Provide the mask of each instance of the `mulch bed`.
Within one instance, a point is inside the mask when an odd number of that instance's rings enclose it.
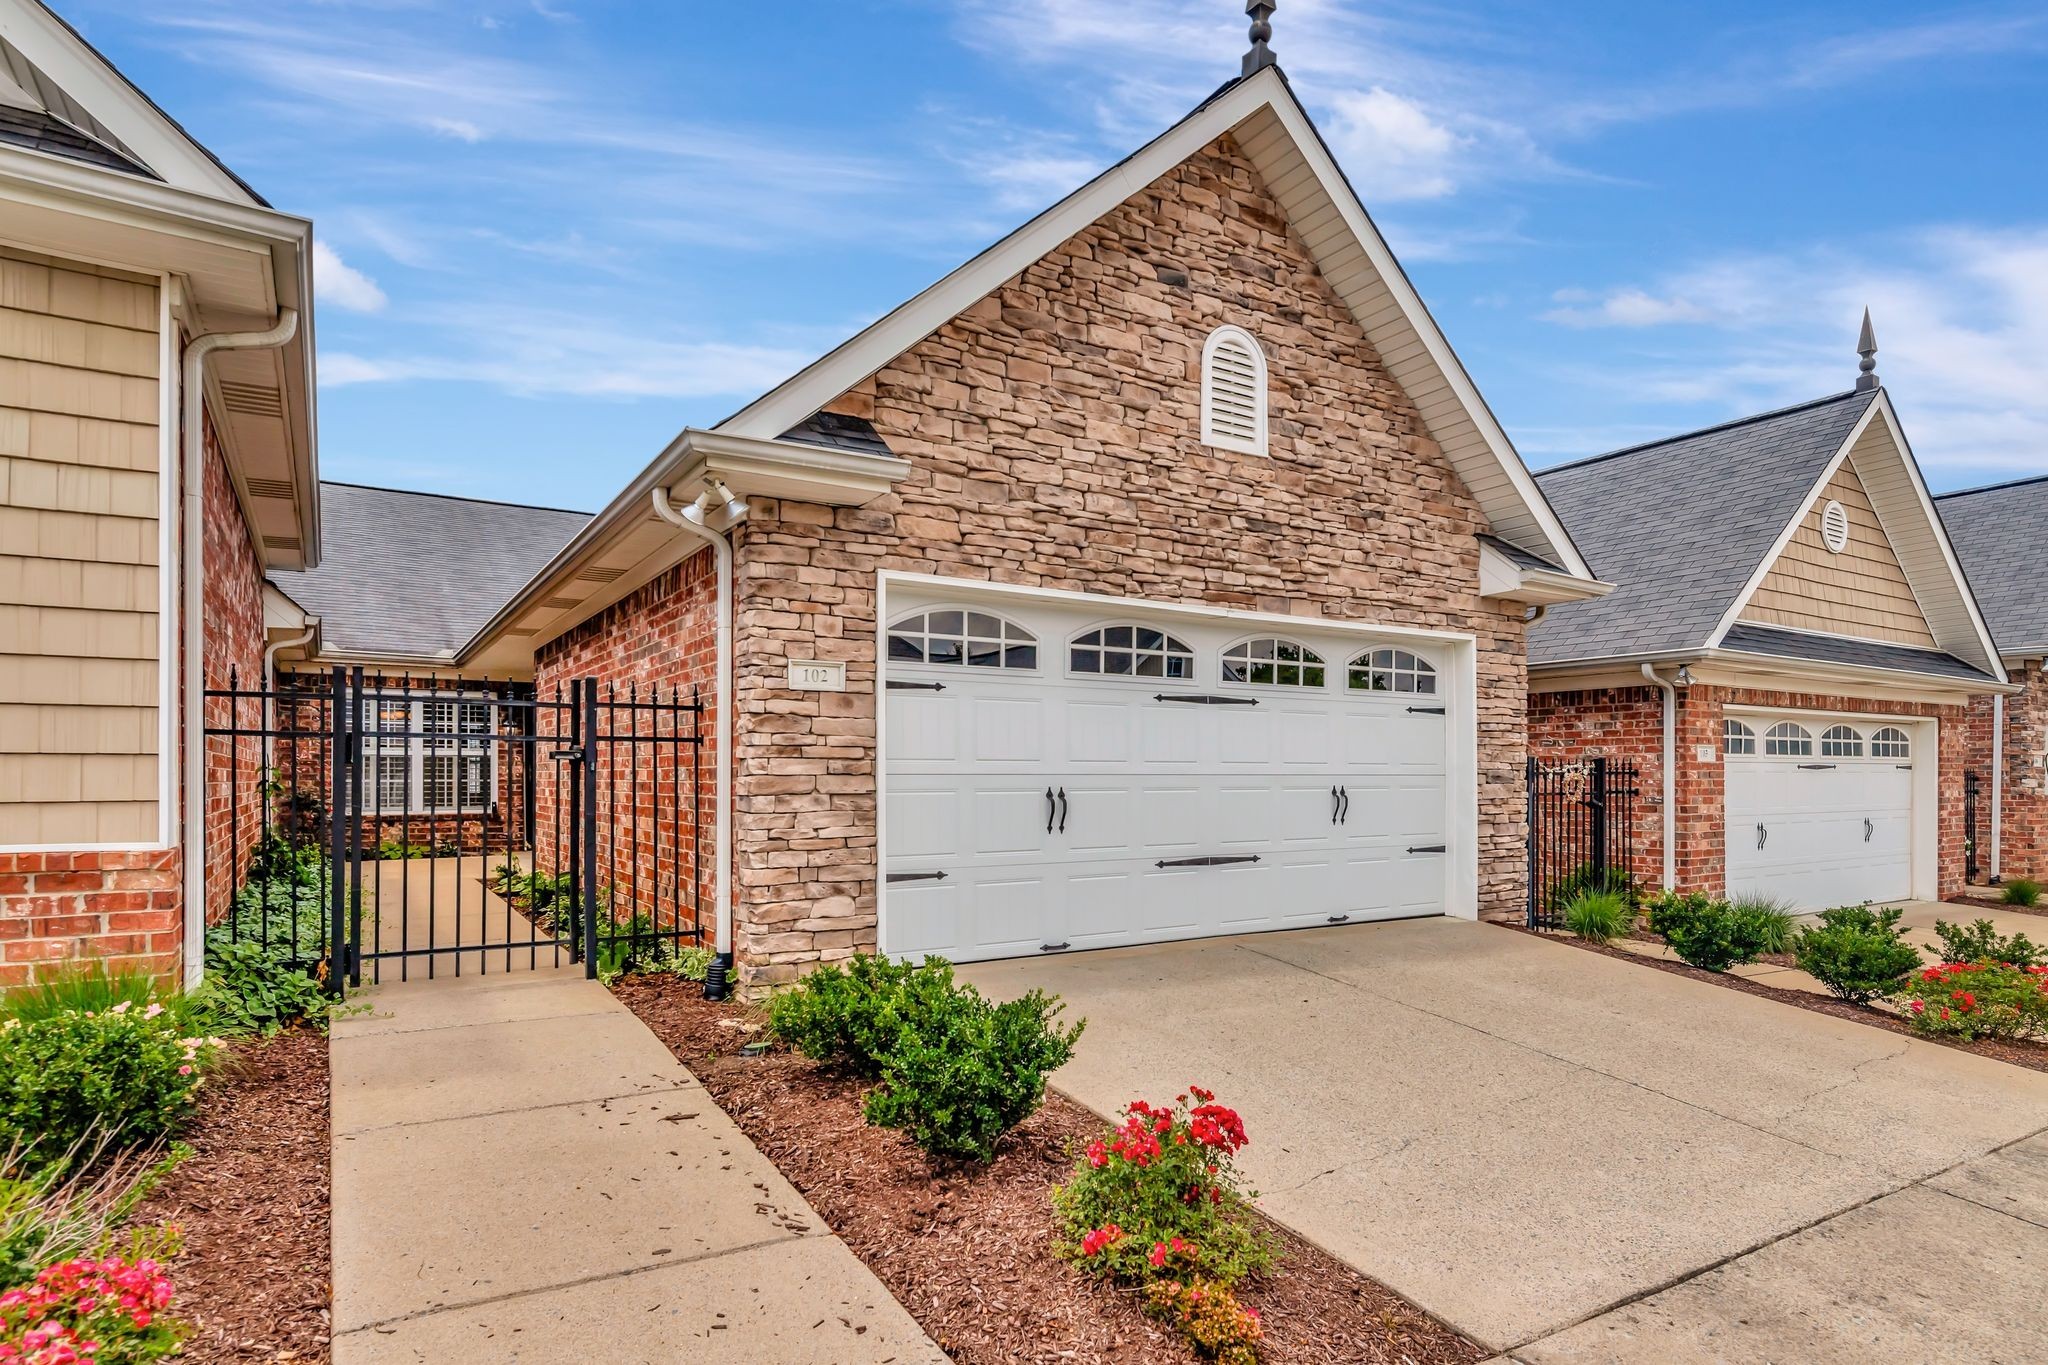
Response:
[[[1947,903],[2029,916],[2048,917],[2048,905],[2038,903],[2032,907],[2006,903],[2000,898],[2001,894],[1996,888],[1971,887],[1947,898]]]
[[[1729,973],[1710,971],[1673,960],[1649,957],[1564,934],[1538,931],[1519,925],[1503,925],[1515,932],[1744,992],[1812,1011],[1858,1022],[1896,1033],[1919,1037],[1900,1016],[1871,1005],[1858,1005],[1835,997],[1792,988],[1777,987]],[[1981,1039],[1969,1042],[1938,1038],[1921,1038],[1928,1042],[2048,1073],[2048,1043]]]
[[[735,1054],[754,1034],[725,1025],[757,1018],[742,1007],[704,1002],[700,987],[670,977],[627,977],[615,992],[701,1080],[714,1098],[953,1360],[967,1362],[1061,1361],[1186,1362],[1194,1357],[1179,1335],[1144,1315],[1138,1296],[1084,1276],[1052,1254],[1050,1189],[1071,1171],[1074,1152],[1105,1128],[1105,1120],[1058,1094],[1005,1139],[991,1166],[934,1161],[896,1131],[869,1127],[860,1114],[861,1084],[833,1076],[801,1056],[778,1051],[750,1059]],[[1388,1289],[1278,1227],[1283,1268],[1263,1282],[1246,1282],[1238,1296],[1263,1315],[1266,1331],[1258,1356],[1269,1365],[1350,1362],[1422,1365],[1475,1362],[1487,1354]]]
[[[182,1137],[195,1153],[172,1172],[137,1212],[138,1221],[178,1223],[185,1245],[172,1267],[178,1315],[193,1325],[181,1359],[205,1362],[326,1362],[329,1358],[331,1276],[329,1079],[327,1037],[309,1028],[295,1028],[269,1040],[236,1044],[231,1060],[208,1082],[194,1126]]]

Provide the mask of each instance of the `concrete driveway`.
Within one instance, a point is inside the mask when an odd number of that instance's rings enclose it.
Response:
[[[1197,1081],[1242,1110],[1252,1137],[1246,1160],[1267,1212],[1492,1348],[1526,1361],[2022,1360],[2048,1337],[2048,1307],[2036,1290],[2048,1233],[2048,1076],[1491,926],[1424,920],[981,964],[962,973],[998,995],[1045,985],[1091,1022],[1076,1059],[1054,1079],[1059,1088],[1106,1115],[1138,1095],[1161,1101]]]

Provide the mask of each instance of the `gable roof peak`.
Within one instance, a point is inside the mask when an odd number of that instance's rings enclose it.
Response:
[[[1769,422],[1858,397],[1857,390],[1850,390],[1660,438],[1548,466],[1535,473],[1540,483],[1553,475],[1605,462],[1674,446],[1700,438]]]

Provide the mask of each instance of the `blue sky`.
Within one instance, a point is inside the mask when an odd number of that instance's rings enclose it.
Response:
[[[65,17],[275,204],[316,219],[323,468],[326,477],[595,509],[685,425],[714,422],[1158,132],[1236,69],[1246,27],[1239,0],[253,0],[56,0]],[[1847,388],[1860,307],[1874,309],[1883,374],[1936,489],[2048,471],[2048,10],[2038,3],[1963,5],[1280,0],[1273,47],[1395,249],[1526,459],[1538,466]]]

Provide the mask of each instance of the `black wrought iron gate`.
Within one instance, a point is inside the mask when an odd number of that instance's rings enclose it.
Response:
[[[1528,812],[1528,922],[1531,928],[1562,928],[1564,908],[1578,895],[1591,890],[1612,890],[1632,894],[1635,889],[1635,836],[1638,771],[1634,763],[1598,756],[1573,762],[1546,763],[1533,757],[1526,761]]]
[[[218,952],[254,947],[318,970],[337,992],[346,983],[582,964],[586,972],[665,964],[704,938],[699,822],[703,707],[694,691],[605,687],[586,677],[539,692],[530,685],[383,677],[337,668],[324,675],[297,675],[277,687],[212,689],[207,694],[209,936]]]

